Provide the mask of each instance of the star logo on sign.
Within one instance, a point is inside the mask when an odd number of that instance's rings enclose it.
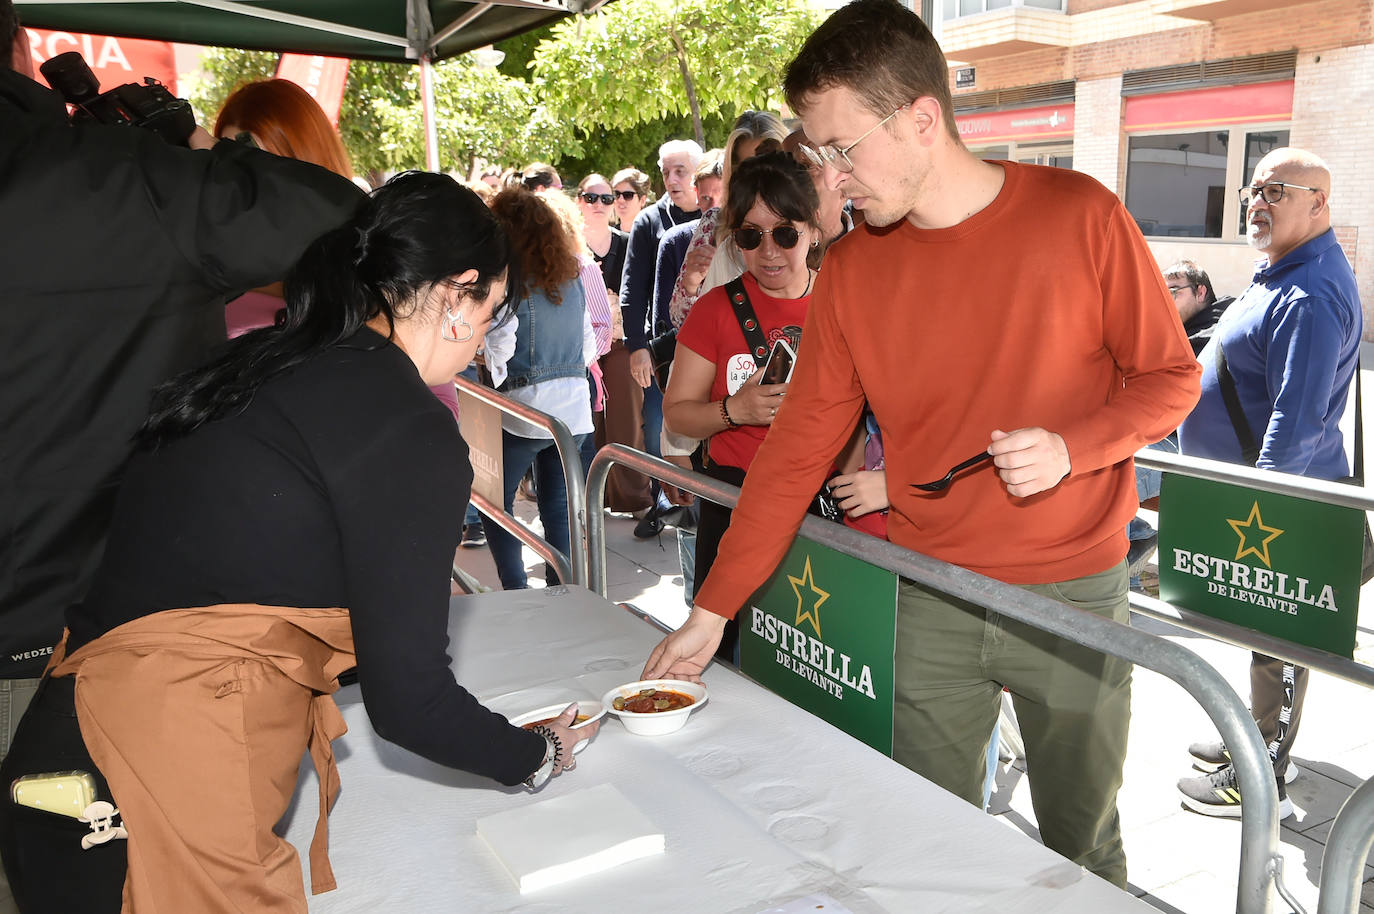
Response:
[[[1252,509],[1246,521],[1227,518],[1227,522],[1239,537],[1239,542],[1235,558],[1238,562],[1246,555],[1253,554],[1267,567],[1271,567],[1268,545],[1285,531],[1281,529],[1264,525],[1257,502],[1252,503]]]
[[[796,626],[800,626],[803,621],[809,621],[815,631],[818,638],[822,637],[818,609],[829,598],[830,594],[816,586],[809,555],[805,559],[802,577],[787,576],[797,598]],[[803,593],[803,586],[807,592]]]

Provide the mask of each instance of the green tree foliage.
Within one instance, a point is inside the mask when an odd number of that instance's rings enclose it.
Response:
[[[661,194],[663,187],[657,164],[657,149],[665,140],[693,138],[693,127],[689,115],[678,115],[649,121],[632,127],[622,128],[594,127],[586,131],[578,130],[577,135],[584,153],[553,158],[551,163],[559,172],[567,186],[572,186],[589,173],[599,173],[609,180],[623,167],[635,167],[651,176],[656,191]],[[704,118],[706,148],[722,147],[732,129],[735,116],[732,112],[729,116],[713,113]]]
[[[666,139],[696,137],[707,148],[723,144],[738,110],[779,108],[781,71],[821,18],[807,0],[618,0],[594,15],[575,17],[499,43],[507,57],[497,69],[481,69],[465,57],[434,65],[436,122],[441,168],[466,176],[477,159],[514,167],[536,160],[552,162],[570,185],[592,170],[610,174],[629,164],[655,176],[657,147]],[[412,65],[353,60],[338,126],[356,170],[375,181],[388,172],[426,166],[418,68]],[[203,57],[203,75],[188,93],[203,123],[210,127],[225,98],[243,82],[270,77],[276,71],[276,53],[214,48]]]
[[[618,0],[596,14],[564,20],[553,27],[553,38],[538,45],[533,62],[537,82],[550,109],[584,127],[625,128],[672,116],[685,116],[750,108],[778,109],[782,70],[820,20],[820,13],[802,0],[758,0],[746,3],[733,0]]]

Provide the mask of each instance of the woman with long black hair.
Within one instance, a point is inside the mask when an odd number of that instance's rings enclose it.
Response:
[[[510,245],[477,195],[443,175],[399,175],[363,202],[351,221],[315,241],[286,280],[285,322],[235,339],[220,359],[161,387],[119,495],[107,552],[86,600],[68,612],[68,630],[0,773],[5,786],[23,778],[37,797],[55,773],[82,772],[96,797],[119,809],[113,817],[86,810],[92,824],[0,798],[0,848],[20,910],[114,912],[124,910],[305,912],[305,891],[295,850],[272,831],[291,799],[302,754],[309,750],[320,773],[322,816],[311,851],[313,889],[332,889],[323,812],[339,787],[329,743],[343,728],[331,698],[341,672],[356,665],[367,712],[379,735],[440,764],[485,775],[505,784],[536,783],[574,765],[571,713],[536,734],[517,728],[482,706],[454,680],[447,655],[449,576],[472,476],[464,443],[450,414],[426,388],[466,367],[490,325],[508,311]]]

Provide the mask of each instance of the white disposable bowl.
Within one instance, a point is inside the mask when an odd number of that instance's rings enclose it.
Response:
[[[517,716],[509,718],[511,725],[522,726],[560,715],[572,702],[563,702],[558,704],[550,705],[526,712]],[[580,700],[576,702],[578,706],[578,715],[586,715],[588,720],[575,724],[571,729],[576,730],[587,726],[603,717],[606,711],[603,705],[589,700]],[[588,739],[580,739],[575,745],[573,750],[575,754],[581,751],[588,743]]]
[[[708,694],[704,685],[680,680],[657,679],[633,682],[611,689],[602,697],[602,704],[606,712],[618,717],[629,732],[637,735],[650,736],[665,735],[681,729],[686,723],[690,714],[707,702]],[[694,703],[686,707],[670,711],[643,713],[616,710],[612,704],[615,698],[629,698],[645,689],[658,689],[682,692],[693,697]]]

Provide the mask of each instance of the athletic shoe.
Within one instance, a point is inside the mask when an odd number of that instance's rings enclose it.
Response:
[[[1191,810],[1206,815],[1220,817],[1240,817],[1242,805],[1241,795],[1233,767],[1228,766],[1208,775],[1181,779],[1176,783],[1184,805]],[[1284,780],[1280,778],[1276,780],[1279,801],[1279,811],[1281,819],[1292,815],[1294,810],[1286,791]]]
[[[1198,770],[1209,773],[1231,764],[1231,757],[1223,742],[1215,741],[1207,743],[1195,743],[1189,746],[1188,751],[1193,760],[1193,766]],[[1290,758],[1284,777],[1285,784],[1295,782],[1301,771]]]
[[[1128,574],[1133,578],[1139,578],[1149,559],[1155,553],[1158,542],[1158,533],[1152,533],[1148,536],[1139,540],[1130,540],[1127,559],[1128,567]]]
[[[485,546],[487,542],[481,522],[474,524],[468,524],[464,526],[462,538],[460,544],[461,548],[479,548]]]

